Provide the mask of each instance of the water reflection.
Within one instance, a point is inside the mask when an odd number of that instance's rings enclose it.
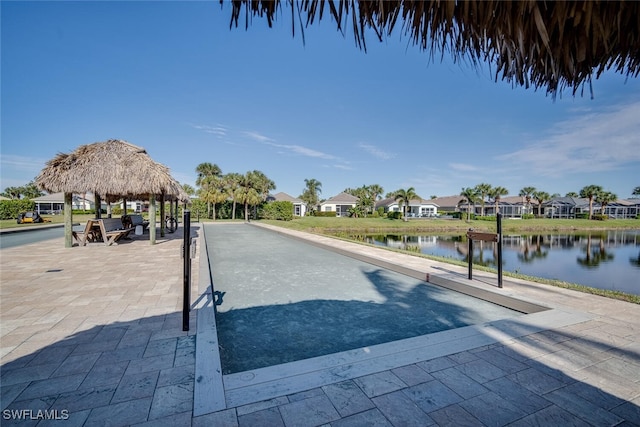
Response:
[[[640,245],[640,230],[614,230],[589,232],[517,234],[503,236],[503,269],[528,275],[560,280],[605,289],[619,290],[640,295],[640,254],[637,249]],[[467,234],[450,234],[413,235],[393,234],[365,234],[342,236],[368,243],[421,253],[457,259],[465,262],[469,261]],[[474,264],[496,268],[497,252],[497,243],[476,241],[472,255]]]

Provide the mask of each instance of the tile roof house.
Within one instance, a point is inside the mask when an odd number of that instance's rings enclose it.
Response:
[[[580,214],[584,214],[589,212],[589,198],[563,197],[557,197],[543,204],[545,216],[551,218],[574,218]],[[592,206],[592,213],[597,215],[602,214],[606,215],[612,218],[636,218],[640,213],[640,199],[619,199],[606,205],[603,212],[601,204],[594,200]]]
[[[438,204],[434,203],[434,200],[429,200],[418,198],[409,201],[407,212],[407,217],[431,217],[435,216],[438,210],[439,206]],[[393,198],[386,198],[375,203],[375,208],[383,207],[385,212],[402,212],[404,208],[400,206],[400,203]]]
[[[355,207],[359,199],[353,195],[343,192],[325,201],[320,204],[320,212],[328,212],[335,211],[337,217],[344,216],[349,216],[349,209]]]

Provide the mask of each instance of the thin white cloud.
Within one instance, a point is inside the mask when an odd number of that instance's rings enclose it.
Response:
[[[206,125],[192,125],[192,127],[198,130],[200,130],[206,133],[213,134],[221,138],[225,137],[227,135],[228,129],[225,127],[221,125],[212,126]]]
[[[0,158],[0,163],[3,169],[7,170],[8,169],[25,172],[39,173],[42,169],[47,160],[40,158],[15,155],[9,155],[3,154]]]
[[[343,170],[349,170],[347,171],[354,170],[352,167],[345,163],[338,163],[330,166],[331,167]]]
[[[357,146],[367,152],[373,156],[382,160],[388,160],[394,158],[395,154],[390,153],[386,152],[379,148],[369,144],[361,143]]]
[[[246,131],[242,133],[251,138],[260,142],[266,143],[267,142],[275,141],[275,140],[271,138],[254,131]]]
[[[305,147],[298,145],[292,145],[278,144],[271,142],[265,142],[265,144],[288,151],[292,153],[301,155],[309,157],[327,159],[336,159],[336,157],[332,155],[322,152]]]
[[[472,165],[460,163],[449,163],[449,168],[450,168],[457,171],[462,171],[466,172],[477,171],[478,167]]]
[[[556,124],[545,137],[519,150],[497,157],[516,165],[526,165],[527,169],[544,176],[557,177],[567,174],[613,170],[631,163],[640,162],[640,102],[630,104],[620,105],[604,111],[588,113]]]

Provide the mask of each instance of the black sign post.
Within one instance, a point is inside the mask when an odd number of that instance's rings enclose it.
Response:
[[[184,263],[183,264],[183,331],[189,331],[190,294],[191,276],[191,252],[190,245],[191,241],[190,234],[190,210],[185,210],[183,214],[183,229],[184,237],[183,235],[182,255]]]
[[[497,220],[497,233],[498,237],[497,246],[497,258],[498,280],[498,287],[501,288],[503,287],[502,274],[502,215],[499,211],[496,218]]]

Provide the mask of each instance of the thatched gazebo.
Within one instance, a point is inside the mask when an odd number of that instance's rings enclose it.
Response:
[[[573,93],[599,76],[608,68],[635,78],[640,72],[640,1],[538,1],[454,0],[412,1],[392,0],[378,1],[349,0],[339,1],[313,0],[237,0],[232,2],[231,26],[237,26],[240,18],[248,27],[253,16],[266,18],[269,26],[285,10],[290,10],[293,32],[301,31],[304,39],[304,27],[328,18],[335,22],[338,30],[343,33],[351,26],[357,47],[366,50],[365,33],[368,29],[381,41],[397,27],[414,44],[434,57],[449,53],[456,60],[466,60],[477,66],[482,61],[487,61],[494,67],[496,80],[503,79],[517,86],[544,88],[554,96],[565,88],[570,88]],[[219,0],[223,7],[229,3],[225,0]]]
[[[80,146],[70,154],[61,153],[48,162],[35,181],[38,187],[51,193],[64,191],[65,239],[65,247],[72,247],[72,211],[71,207],[72,195],[90,192],[96,195],[96,211],[99,216],[100,202],[101,198],[109,202],[124,199],[126,208],[126,200],[150,200],[150,244],[156,243],[156,218],[155,201],[158,197],[163,201],[188,201],[188,196],[177,181],[172,178],[167,167],[152,160],[145,149],[121,140],[109,140]]]

